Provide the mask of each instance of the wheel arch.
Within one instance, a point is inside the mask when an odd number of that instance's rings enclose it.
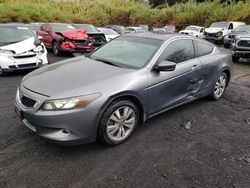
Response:
[[[101,112],[98,114],[100,114],[97,121],[98,127],[100,122],[100,121],[103,114],[106,108],[107,109],[114,101],[123,100],[129,100],[133,102],[138,108],[139,112],[139,123],[141,124],[145,122],[146,120],[146,115],[145,111],[146,111],[145,105],[143,105],[142,99],[136,94],[133,92],[123,92],[114,95],[110,97],[109,98],[102,106],[99,112]]]

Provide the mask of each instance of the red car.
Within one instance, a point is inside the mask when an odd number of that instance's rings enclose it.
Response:
[[[80,53],[87,53],[91,52],[94,48],[90,41],[89,40],[86,30],[80,29],[75,29],[72,25],[68,24],[54,23],[47,23],[49,24],[44,24],[40,26],[36,33],[39,36],[43,37],[42,41],[46,47],[52,49],[54,54],[58,56],[59,55],[63,52]]]

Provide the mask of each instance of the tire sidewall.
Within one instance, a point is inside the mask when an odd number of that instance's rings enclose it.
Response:
[[[226,79],[226,83],[228,83],[228,78],[225,72],[221,72],[218,76],[214,83],[211,96],[213,100],[217,100],[221,99],[224,94],[226,90],[227,84],[226,85],[224,90],[220,97],[216,97],[215,94],[215,92],[214,92],[216,84],[221,75],[225,75],[224,76]]]
[[[106,109],[103,114],[100,121],[98,129],[98,138],[103,142],[110,145],[117,145],[122,143],[129,139],[130,137],[133,133],[139,122],[139,111],[137,107],[134,103],[129,100],[123,100],[119,101],[115,101],[110,104]],[[127,137],[120,141],[115,141],[109,138],[108,134],[107,133],[107,127],[109,118],[115,110],[123,106],[127,106],[133,108],[135,115],[135,124],[129,135]]]
[[[58,43],[54,41],[52,44],[52,48],[53,54],[57,56],[60,55],[60,51]],[[57,52],[56,54],[54,48],[55,44],[57,48]]]

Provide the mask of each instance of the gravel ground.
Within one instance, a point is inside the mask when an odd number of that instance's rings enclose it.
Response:
[[[23,126],[14,112],[13,102],[16,89],[21,79],[27,72],[13,74],[7,77],[0,77],[0,84],[1,88],[0,99],[0,187],[105,187],[205,187],[223,187],[228,188],[233,187],[250,187],[250,61],[235,64],[235,72],[231,83],[222,99],[215,102],[204,99],[182,106],[157,116],[138,128],[133,136],[124,144],[114,147],[107,147],[100,143],[70,147],[63,147],[50,143],[30,132],[27,128]],[[49,54],[50,63],[71,57],[67,55],[59,58]],[[190,120],[192,126],[188,131],[182,125]]]

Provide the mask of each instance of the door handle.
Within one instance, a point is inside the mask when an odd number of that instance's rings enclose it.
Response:
[[[192,66],[192,70],[195,70],[198,66],[198,64],[196,64]]]

